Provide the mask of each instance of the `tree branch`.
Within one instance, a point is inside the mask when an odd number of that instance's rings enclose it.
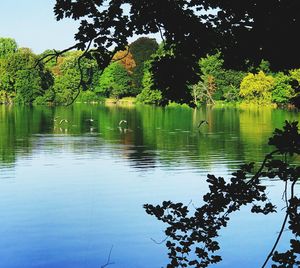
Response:
[[[50,53],[44,56],[43,57],[38,59],[36,64],[35,67],[37,67],[37,66],[40,62],[44,62],[46,63],[55,58],[56,58],[56,61],[58,57],[67,52],[73,49],[76,49],[77,48],[77,44],[74,45],[61,51],[56,51],[55,49],[53,53]],[[43,60],[48,59],[45,61]]]
[[[104,268],[110,265],[114,264],[114,262],[110,262],[111,254],[113,249],[113,245],[112,245],[110,250],[106,264],[102,265],[101,268]]]
[[[75,96],[71,101],[70,103],[66,104],[66,106],[68,106],[72,105],[79,95],[81,91],[80,88],[84,86],[84,82],[83,71],[81,65],[81,60],[88,52],[93,41],[94,40],[91,40],[88,45],[84,52],[78,57],[77,63],[79,68],[80,74],[80,81],[77,87],[77,92]]]
[[[285,226],[287,222],[289,215],[289,211],[290,205],[286,210],[286,214],[280,230],[276,240],[273,246],[264,263],[262,267],[263,268],[267,267],[266,266],[266,265],[272,256],[278,244],[285,229]],[[297,180],[296,180],[292,183],[291,188],[291,194],[290,201],[294,196],[294,187]]]

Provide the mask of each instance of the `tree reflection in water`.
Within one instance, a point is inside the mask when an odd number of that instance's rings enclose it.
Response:
[[[283,130],[275,129],[274,135],[269,140],[269,145],[277,147],[274,151],[266,155],[260,167],[256,171],[253,163],[242,165],[227,182],[223,177],[217,177],[213,175],[208,175],[209,192],[203,196],[204,204],[191,212],[185,204],[165,201],[160,205],[145,204],[144,207],[147,213],[168,225],[164,232],[168,238],[166,244],[170,261],[167,267],[206,267],[222,260],[221,256],[213,254],[221,248],[217,240],[220,229],[227,226],[230,214],[247,205],[252,206],[251,212],[266,214],[276,212],[276,208],[269,200],[266,191],[266,187],[261,184],[261,178],[277,178],[283,181],[285,185],[283,196],[286,203],[286,212],[282,226],[273,246],[262,265],[265,268],[271,257],[274,262],[273,267],[300,267],[300,242],[299,238],[300,232],[300,199],[295,192],[295,185],[300,175],[300,166],[291,164],[291,159],[300,154],[300,135],[297,122],[290,123],[286,121]],[[290,242],[290,247],[286,252],[280,253],[276,251],[276,247],[287,224],[294,237]]]

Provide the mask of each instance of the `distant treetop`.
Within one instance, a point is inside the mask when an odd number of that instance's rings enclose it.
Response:
[[[15,40],[11,38],[6,38],[0,37],[0,59],[5,57],[17,51],[18,46]]]

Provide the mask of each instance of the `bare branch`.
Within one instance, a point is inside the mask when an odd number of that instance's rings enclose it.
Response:
[[[154,243],[159,245],[165,242],[168,238],[168,236],[166,236],[162,241],[158,242],[154,239],[152,238],[150,238]]]
[[[110,265],[114,264],[114,262],[110,262],[111,254],[113,249],[113,245],[112,245],[110,250],[106,264],[102,265],[101,268],[104,268]]]
[[[53,53],[50,53],[46,55],[41,58],[38,59],[36,64],[35,67],[37,67],[37,65],[41,62],[42,62],[46,63],[55,58],[57,60],[58,57],[67,52],[73,49],[76,49],[77,48],[77,45],[78,44],[74,45],[61,51],[56,51],[55,49]],[[45,61],[43,60],[48,59]]]
[[[290,205],[286,210],[286,214],[280,230],[278,234],[277,238],[273,246],[264,263],[262,267],[262,268],[266,267],[266,265],[270,259],[272,257],[275,250],[278,244],[285,229],[286,224],[289,216],[289,211]],[[297,181],[296,179],[292,184],[291,187],[291,194],[290,201],[294,196],[294,187]]]
[[[259,178],[261,174],[261,173],[265,166],[268,159],[269,159],[275,154],[279,152],[279,150],[274,150],[274,151],[266,155],[260,167],[253,177],[246,183],[249,184],[253,182],[254,180]]]
[[[117,59],[113,59],[113,57],[115,53],[113,54],[111,60],[112,62],[116,62],[121,60],[125,58],[129,55],[130,51],[130,49],[131,48],[127,47],[127,53],[123,56],[122,57]]]
[[[157,21],[156,19],[155,22],[155,23],[159,31],[160,35],[161,38],[164,45],[165,45],[165,38],[164,37],[161,29],[162,25],[160,25]]]

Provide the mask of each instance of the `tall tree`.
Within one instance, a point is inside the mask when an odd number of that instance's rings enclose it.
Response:
[[[68,104],[72,102],[74,98],[79,92],[79,90],[94,90],[98,86],[100,71],[95,60],[86,58],[83,58],[80,62],[80,69],[78,64],[78,60],[82,53],[81,51],[70,51],[63,56],[65,57],[58,57],[57,64],[52,66],[50,61],[49,63],[50,65],[49,67],[53,74],[55,78],[54,89],[56,96],[55,102],[61,104]]]
[[[136,66],[133,71],[133,75],[135,86],[137,89],[137,93],[141,92],[143,76],[144,72],[144,63],[150,59],[151,55],[153,55],[156,51],[158,49],[158,45],[155,39],[152,38],[143,37],[139,38],[130,44],[130,51],[133,55],[133,57],[136,63]]]
[[[14,53],[10,54],[5,58],[1,60],[0,69],[0,89],[5,90],[7,94],[13,93],[16,97],[16,102],[26,103],[30,103],[38,96],[43,95],[45,90],[46,90],[51,86],[52,82],[52,76],[48,71],[44,69],[44,65],[40,61],[37,65],[37,57],[30,49],[26,48],[21,48]]]

